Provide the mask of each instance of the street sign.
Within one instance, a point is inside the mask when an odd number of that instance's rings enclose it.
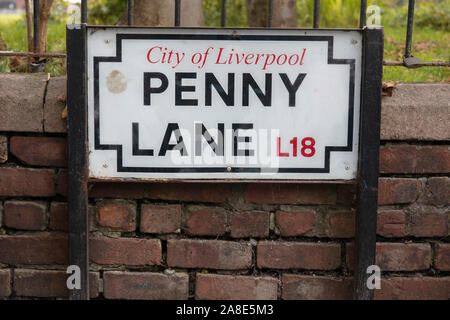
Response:
[[[358,170],[358,158],[362,49],[362,32],[357,30],[271,30],[112,28],[87,27],[89,178],[106,179],[122,178],[141,179],[199,179],[354,180]]]

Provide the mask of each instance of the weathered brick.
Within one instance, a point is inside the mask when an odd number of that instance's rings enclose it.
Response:
[[[68,212],[67,203],[63,202],[52,202],[50,207],[49,214],[49,230],[62,231],[68,232]],[[88,208],[88,223],[90,231],[94,231],[98,230],[96,223],[96,207],[89,205]]]
[[[231,237],[236,238],[259,237],[265,237],[269,235],[269,223],[270,221],[269,212],[259,211],[245,211],[241,212],[234,212],[231,214],[230,225],[231,233]]]
[[[53,170],[45,169],[14,168],[11,167],[0,168],[0,196],[19,196],[42,197],[52,197],[55,193],[55,186],[54,182],[55,178]]]
[[[448,213],[428,212],[413,212],[410,217],[409,227],[410,231],[409,234],[416,237],[438,237],[442,236],[444,237],[448,235]]]
[[[68,231],[68,212],[67,203],[59,202],[52,202],[50,206],[49,215],[49,229],[53,230],[62,231]]]
[[[31,73],[0,73],[0,88],[2,88],[0,95],[0,127],[0,131],[40,132],[43,130],[43,104],[47,78],[47,74],[41,73],[29,74]]]
[[[379,178],[378,199],[378,205],[395,204],[410,203],[415,201],[418,197],[420,189],[420,183],[417,179],[401,178]]]
[[[15,229],[24,230],[45,230],[47,222],[46,213],[46,208],[47,206],[45,202],[17,201],[6,201],[4,204],[4,215],[3,222],[6,227]]]
[[[332,270],[340,267],[340,245],[336,243],[308,243],[288,242],[260,241],[257,247],[257,264],[260,268],[283,269],[300,269],[323,270]]]
[[[303,210],[301,211],[288,212],[286,211],[277,211],[275,216],[275,220],[279,233],[283,236],[296,236],[303,235],[308,232],[312,230],[315,224],[315,212],[311,210]]]
[[[435,267],[440,270],[443,271],[450,271],[450,244],[448,243],[441,243],[436,246],[436,256]]]
[[[329,230],[327,231],[327,235],[332,238],[352,238],[355,234],[355,213],[351,211],[340,211],[338,212],[334,211],[326,212],[329,220]]]
[[[104,285],[104,295],[106,299],[133,299],[156,300],[187,300],[189,291],[189,278],[187,274],[183,273],[176,273],[169,275],[157,273],[144,272],[125,272],[109,271],[104,273],[103,277]]]
[[[227,211],[222,208],[218,207],[188,206],[185,218],[185,233],[193,235],[221,235],[226,232],[227,222]]]
[[[65,169],[60,169],[57,174],[56,181],[56,192],[58,195],[67,196],[68,188],[68,177],[67,170]]]
[[[99,225],[110,230],[125,231],[134,231],[136,228],[136,203],[132,202],[118,201],[108,201],[97,204],[97,221]]]
[[[427,182],[427,195],[428,203],[432,205],[441,206],[450,204],[450,177],[430,177]]]
[[[435,173],[446,173],[450,172],[450,153],[449,146],[425,146],[403,145],[389,145],[380,148],[380,172],[385,173],[410,173],[414,174]]]
[[[437,278],[429,277],[393,277],[389,278],[382,278],[381,283],[381,290],[375,290],[375,299],[382,300],[446,300],[450,299],[450,277],[441,277]]]
[[[387,210],[383,211],[379,211],[377,215],[377,234],[381,236],[390,238],[395,237],[401,237],[405,236],[406,225],[405,224],[406,221],[405,214],[402,210]]]
[[[10,138],[10,152],[21,161],[27,165],[38,166],[59,167],[63,167],[67,166],[66,149],[66,139],[57,137],[38,137],[16,136]]]
[[[11,293],[11,284],[10,286],[11,279],[10,270],[8,269],[0,269],[0,298],[8,297]]]
[[[446,83],[428,83],[420,84],[416,83],[412,84],[403,83],[397,85],[392,97],[383,97],[382,101],[381,120],[381,140],[433,140],[446,141],[450,140],[450,113],[448,112],[450,97],[448,86]]]
[[[14,269],[14,282],[13,286],[16,295],[20,297],[36,297],[47,298],[52,297],[63,298],[67,298],[69,294],[66,283],[68,275],[65,271],[39,270],[22,269]],[[98,282],[99,282],[99,273],[89,272],[89,292],[90,298],[96,298],[99,294]]]
[[[201,268],[228,270],[246,269],[252,266],[252,252],[250,243],[246,242],[238,242],[211,240],[189,240],[169,240],[167,243],[167,264],[172,267]]]
[[[5,163],[8,159],[8,138],[5,136],[0,136],[0,163]]]
[[[141,198],[160,200],[198,202],[218,203],[225,202],[231,195],[231,184],[222,184],[194,183],[190,184],[182,183],[154,183],[150,184],[134,183],[119,183],[99,182],[93,184],[88,195],[94,198],[114,198],[137,199],[143,199]]]
[[[282,299],[287,300],[347,300],[352,299],[353,286],[353,282],[351,278],[340,278],[328,276],[314,276],[290,274],[283,274],[282,279]]]
[[[45,102],[44,107],[44,131],[51,133],[62,133],[66,132],[67,126],[66,120],[62,118],[62,113],[66,105],[66,96],[67,76],[58,76],[56,77],[52,77],[48,82]]]
[[[265,184],[247,184],[245,192],[245,199],[247,202],[260,203],[285,204],[332,204],[336,202],[336,186],[331,184],[269,184],[263,183]]]
[[[146,204],[141,205],[141,212],[140,231],[146,233],[154,233],[158,234],[173,233],[179,233],[181,225],[181,205]]]
[[[161,265],[161,260],[162,250],[160,240],[154,239],[121,238],[120,238],[97,238],[93,239],[90,239],[90,249],[89,253],[91,261],[97,264],[106,265],[128,265],[132,266],[151,265]]]
[[[356,200],[357,191],[356,184],[352,183],[354,184],[341,184],[337,185],[337,197],[336,202],[339,204],[350,205],[355,203],[357,199]]]
[[[429,269],[431,262],[431,248],[429,244],[421,243],[376,243],[376,263],[382,271],[416,271]],[[354,270],[355,253],[353,244],[350,242],[347,246],[347,264],[350,269]]]
[[[66,237],[49,235],[14,235],[12,236],[4,235],[0,237],[0,263],[15,265],[24,264],[39,264],[43,265],[56,264],[67,264],[68,260],[68,243]]]
[[[212,274],[208,275],[204,274],[197,274],[195,290],[195,298],[201,300],[277,300],[278,280],[274,278],[268,277],[235,276],[231,275],[222,275]]]

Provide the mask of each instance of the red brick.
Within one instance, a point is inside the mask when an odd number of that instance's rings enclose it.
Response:
[[[395,237],[405,237],[405,228],[406,228],[405,224],[406,220],[405,217],[405,213],[401,210],[388,210],[384,211],[379,211],[377,217],[377,234],[381,236],[390,238]]]
[[[353,286],[353,282],[351,278],[341,278],[326,276],[313,276],[289,274],[283,274],[282,279],[282,299],[287,300],[347,300],[352,299]]]
[[[269,234],[269,223],[270,221],[269,212],[259,211],[248,211],[244,212],[233,212],[231,216],[230,226],[231,232],[231,237],[236,238],[259,237],[267,237]]]
[[[61,167],[67,167],[66,148],[66,138],[52,137],[25,137],[15,136],[10,139],[10,152],[21,161],[27,165],[38,166]]]
[[[5,136],[0,136],[0,163],[4,163],[7,162],[8,158],[8,138]]]
[[[55,195],[55,176],[53,170],[45,169],[34,169],[13,167],[4,167],[0,169],[0,196],[19,196],[42,197],[50,197]]]
[[[19,235],[7,236],[0,236],[0,263],[15,265],[24,264],[40,264],[44,265],[53,264],[67,264],[68,260],[67,250],[68,246],[67,238],[65,237],[49,235]]]
[[[62,231],[68,231],[68,212],[67,203],[59,202],[52,202],[50,206],[49,217],[49,229],[53,230]]]
[[[356,184],[339,184],[337,187],[337,198],[336,203],[341,204],[350,205],[355,203],[357,199],[356,198],[357,191],[356,188]]]
[[[308,243],[286,242],[263,241],[258,243],[257,250],[257,264],[259,268],[284,269],[300,269],[323,270],[332,270],[340,267],[340,245],[336,243]]]
[[[438,206],[449,205],[450,203],[450,177],[430,177],[427,182],[427,195],[428,203],[434,205]]]
[[[145,272],[125,272],[109,271],[104,273],[103,277],[104,285],[104,295],[106,299],[133,299],[156,300],[187,300],[189,291],[188,275],[184,273],[176,273],[169,275],[157,273]]]
[[[227,222],[227,217],[228,213],[223,208],[215,207],[189,206],[187,209],[185,220],[185,233],[193,235],[222,235],[226,232]]]
[[[49,213],[49,230],[62,231],[68,232],[68,212],[67,203],[61,202],[52,202]],[[97,231],[96,220],[96,207],[89,205],[88,208],[88,222],[90,231]]]
[[[195,298],[201,300],[276,300],[278,292],[278,280],[270,277],[257,277],[245,276],[223,275],[212,274],[208,275],[202,274],[197,274],[195,292]]]
[[[90,239],[90,252],[89,250],[90,260],[94,263],[104,265],[128,265],[132,266],[155,265],[161,265],[161,260],[162,250],[160,240],[154,239],[121,238],[120,238],[98,238],[94,239]]]
[[[328,212],[327,214],[329,218],[329,225],[330,227],[328,231],[328,236],[332,238],[349,238],[354,237],[355,233],[355,213],[351,211],[344,211],[340,212]]]
[[[136,228],[136,203],[132,202],[118,201],[109,201],[97,204],[97,221],[99,225],[106,228],[110,230],[123,231],[134,231]]]
[[[381,271],[412,271],[425,270],[429,269],[431,262],[431,248],[429,244],[421,243],[376,243],[376,264],[380,267]],[[355,253],[353,244],[349,243],[347,246],[347,264],[350,269],[354,270]]]
[[[334,204],[336,201],[336,186],[329,184],[265,184],[249,184],[246,186],[245,197],[246,202],[261,203],[284,204]]]
[[[410,216],[410,221],[409,226],[411,235],[417,237],[444,237],[448,235],[448,214],[446,213],[429,212],[425,213],[420,212],[416,212]]]
[[[375,299],[382,300],[446,300],[450,299],[450,277],[441,277],[437,278],[427,277],[394,277],[390,278],[382,278],[381,283],[381,290],[375,290]]]
[[[67,287],[66,282],[69,275],[64,271],[39,270],[21,269],[14,269],[14,290],[16,295],[20,297],[36,297],[47,298],[52,297],[63,298],[67,298],[69,293]],[[89,290],[90,298],[96,298],[99,294],[98,282],[99,282],[99,273],[89,272]]]
[[[279,231],[282,236],[296,236],[303,235],[311,231],[315,224],[315,212],[310,210],[304,210],[300,211],[291,212],[281,211],[277,211],[275,217],[276,225]]]
[[[236,242],[212,240],[189,240],[169,240],[167,244],[167,264],[172,267],[197,268],[203,268],[227,270],[248,269],[252,264],[252,251],[250,243],[244,242]]]
[[[417,179],[401,178],[379,178],[378,199],[378,205],[410,203],[415,201],[418,197],[420,189],[420,183]]]
[[[11,294],[11,286],[10,284],[11,280],[10,271],[9,269],[0,269],[0,298],[7,297]]]
[[[445,271],[450,271],[450,243],[441,243],[436,245],[436,259],[435,266],[438,270]]]
[[[216,203],[225,202],[231,195],[231,184],[190,183],[153,183],[149,184],[135,183],[119,183],[99,182],[93,184],[90,190],[89,196],[95,198],[117,198],[138,199],[147,198],[145,199],[166,200],[197,202],[203,202]]]
[[[58,172],[56,180],[56,192],[58,195],[67,196],[68,188],[68,181],[67,170],[63,169],[60,169]]]
[[[143,204],[141,207],[141,212],[140,231],[146,233],[154,233],[158,234],[173,233],[179,233],[181,225],[181,205],[163,205]]]
[[[388,146],[380,147],[380,173],[408,173],[413,174],[436,173],[446,173],[450,172],[450,151],[448,146],[425,146],[403,145],[392,145]]]
[[[4,204],[4,215],[3,222],[6,227],[15,229],[24,230],[45,230],[47,222],[46,213],[46,202],[16,201],[6,201]]]

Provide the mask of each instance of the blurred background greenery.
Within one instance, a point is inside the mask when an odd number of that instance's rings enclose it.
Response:
[[[450,0],[417,0],[414,21],[413,46],[412,54],[423,61],[450,61]],[[381,10],[381,23],[385,28],[385,60],[394,61],[401,61],[405,48],[405,44],[407,9],[407,0],[369,0],[368,5],[378,5]],[[360,0],[322,0],[320,8],[320,27],[333,28],[349,28],[358,27]],[[424,82],[433,81],[450,82],[450,67],[424,67],[416,69],[408,69],[404,67],[384,66],[384,81]],[[65,52],[65,24],[73,21],[73,15],[68,12],[68,3],[63,0],[55,0],[49,25],[48,38],[48,52]],[[3,36],[7,50],[22,51],[27,51],[26,24],[24,14],[2,14],[0,18],[0,32]],[[88,23],[107,25],[116,24],[126,9],[126,0],[88,0]],[[227,27],[248,27],[245,0],[228,0],[227,11]],[[220,27],[221,0],[202,0],[206,26],[211,27]],[[298,27],[312,27],[314,0],[297,0],[297,15]],[[46,66],[46,71],[54,75],[65,73],[65,59],[50,59]],[[8,58],[2,58],[0,62],[0,72],[10,71],[8,64]]]

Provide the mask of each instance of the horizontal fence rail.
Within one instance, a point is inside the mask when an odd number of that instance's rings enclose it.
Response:
[[[450,67],[450,61],[439,61],[423,62],[412,55],[412,42],[414,18],[415,0],[408,0],[408,10],[407,23],[406,27],[405,50],[402,61],[383,61],[383,66],[403,66],[408,68],[427,67]],[[53,53],[39,52],[39,0],[33,0],[33,43],[34,47],[33,52],[0,51],[0,56],[26,56],[34,59],[34,62],[39,62],[39,58],[66,58],[66,54],[62,53]],[[313,23],[312,27],[316,29],[320,26],[320,0],[314,0],[313,19]],[[360,15],[359,28],[366,26],[367,10],[367,0],[360,0]],[[181,21],[181,0],[173,0],[175,5],[174,20],[174,26],[179,28]],[[273,25],[274,0],[267,0],[267,24],[270,29]],[[227,0],[221,0],[221,10],[220,23],[221,27],[226,27],[227,13]],[[127,26],[133,26],[133,12],[134,0],[127,0]],[[81,23],[87,23],[88,9],[87,4],[87,0],[81,0]]]

